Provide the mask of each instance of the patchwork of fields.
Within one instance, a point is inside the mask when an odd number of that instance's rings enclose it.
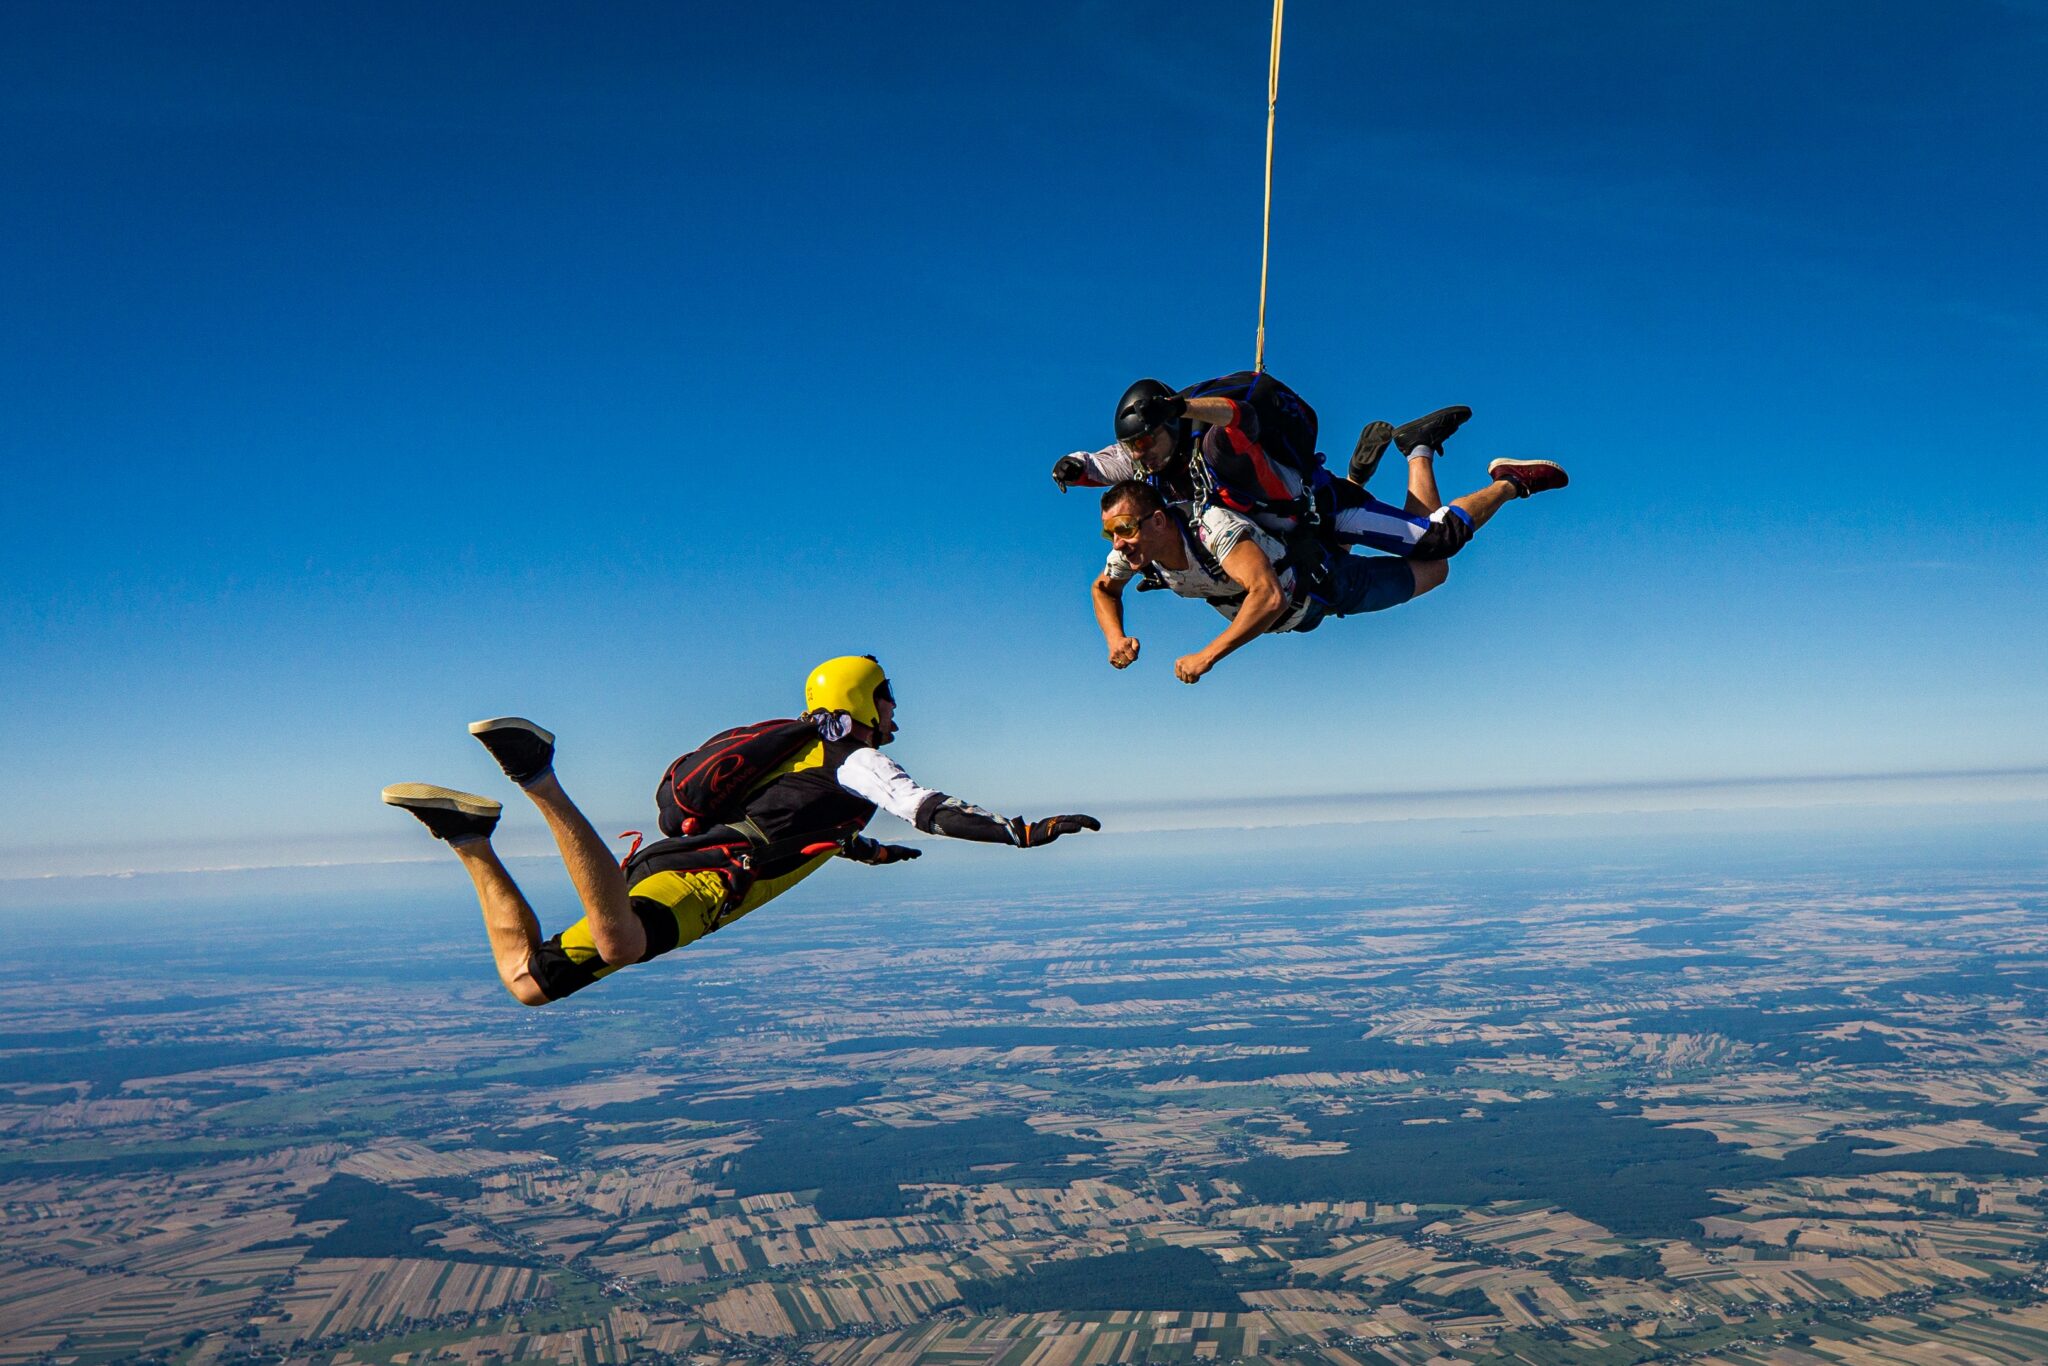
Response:
[[[839,908],[760,918],[550,1011],[522,1012],[494,991],[475,945],[424,952],[405,981],[372,980],[277,940],[234,965],[174,961],[177,991],[143,989],[116,963],[0,984],[0,1366],[42,1362],[811,1361],[823,1366],[1087,1366],[1158,1361],[1776,1363],[2048,1360],[2048,893],[2022,879],[1689,881],[1610,875],[1356,892],[1337,887]]]

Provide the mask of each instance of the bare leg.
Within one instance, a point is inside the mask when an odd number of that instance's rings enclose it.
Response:
[[[1415,585],[1414,596],[1418,597],[1441,585],[1447,580],[1450,564],[1448,559],[1431,560],[1409,560],[1407,564],[1414,576]]]
[[[537,918],[487,839],[467,839],[451,845],[475,885],[498,975],[510,993],[522,1004],[532,1006],[545,1005],[548,999],[531,973],[532,956],[542,942]]]
[[[1419,447],[1408,459],[1408,480],[1405,510],[1412,515],[1427,515],[1435,512],[1442,504],[1434,470],[1434,452],[1424,453],[1429,448]],[[1418,586],[1418,592],[1426,591]]]
[[[1483,489],[1453,500],[1452,505],[1463,510],[1470,519],[1475,530],[1483,525],[1506,503],[1517,500],[1521,495],[1517,486],[1506,479],[1497,479]]]
[[[545,817],[583,907],[594,945],[606,964],[621,965],[637,962],[644,956],[647,946],[645,928],[632,912],[624,876],[612,852],[565,792],[551,771],[534,780],[524,789]]]

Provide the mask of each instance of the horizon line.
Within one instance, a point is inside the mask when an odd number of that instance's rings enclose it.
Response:
[[[1167,801],[1118,803],[1127,810],[1196,810],[1251,803],[1301,804],[1310,802],[1425,801],[1459,798],[1615,794],[1751,788],[1767,789],[1806,785],[1989,780],[2005,778],[2048,778],[2048,763],[1988,768],[1912,769],[1688,778],[1656,778],[1589,782],[1379,790],[1356,790],[1250,796],[1182,798]]]
[[[2048,800],[2048,764],[2004,767],[1624,781],[1194,798],[1104,804],[1100,809],[1135,823],[1112,826],[1105,834],[1164,834],[1221,829],[1260,829],[1393,824],[1455,820],[1808,809],[1855,805],[1942,806],[1972,801]],[[60,882],[415,865],[439,862],[439,853],[397,854],[364,850],[359,854],[341,852],[289,862],[168,860],[119,868],[0,872],[0,886]],[[343,846],[368,841],[380,846],[396,843],[396,835],[356,835],[328,841]],[[553,847],[503,852],[505,858],[519,860],[554,857]],[[1713,804],[1688,799],[1748,792],[1760,800]],[[2000,781],[2021,783],[2021,790],[1993,794],[1968,789]],[[1585,804],[1603,798],[1666,798],[1637,805]],[[186,850],[231,842],[194,840],[175,843]],[[1915,793],[1906,789],[1927,784],[1948,784],[1946,791]],[[1474,808],[1475,800],[1499,803],[1495,808]],[[1314,810],[1314,818],[1300,818],[1306,807]],[[1292,819],[1260,818],[1295,813]]]

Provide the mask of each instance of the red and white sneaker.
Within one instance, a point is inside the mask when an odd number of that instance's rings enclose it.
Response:
[[[1505,480],[1515,485],[1521,498],[1525,498],[1540,493],[1566,487],[1570,481],[1566,472],[1557,462],[1537,459],[1522,460],[1508,459],[1497,459],[1489,463],[1487,472],[1490,478]]]

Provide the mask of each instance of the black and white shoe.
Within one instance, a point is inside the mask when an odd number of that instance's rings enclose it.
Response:
[[[1393,427],[1387,422],[1375,419],[1362,429],[1349,464],[1347,478],[1363,488],[1375,472],[1393,435]]]
[[[1445,443],[1472,415],[1471,409],[1460,404],[1440,409],[1395,428],[1392,434],[1393,441],[1404,457],[1410,455],[1419,446],[1425,446],[1441,454]]]
[[[554,735],[530,720],[518,717],[498,717],[470,723],[468,729],[486,748],[498,762],[508,778],[523,787],[551,771],[554,752]]]
[[[400,783],[383,788],[382,800],[387,804],[407,810],[416,816],[436,838],[452,843],[489,837],[501,817],[502,804],[490,798],[423,783]]]

